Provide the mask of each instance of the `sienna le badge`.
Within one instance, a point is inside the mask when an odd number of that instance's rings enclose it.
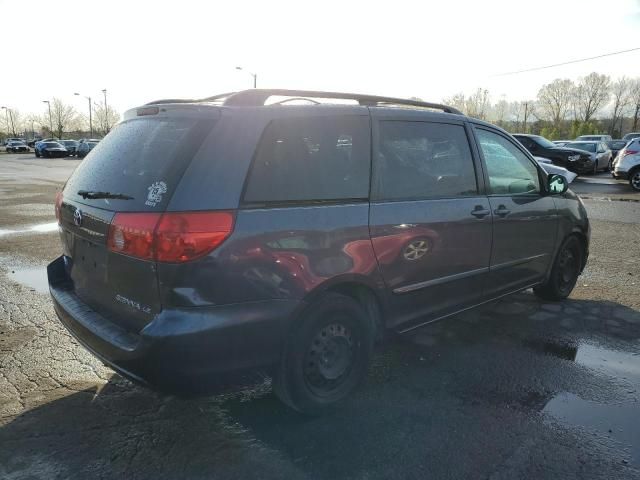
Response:
[[[148,196],[145,205],[154,207],[155,206],[162,201],[163,194],[167,193],[167,184],[162,181],[158,181],[151,184],[148,188]]]

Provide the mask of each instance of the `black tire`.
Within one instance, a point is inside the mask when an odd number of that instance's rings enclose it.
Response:
[[[636,168],[629,172],[629,183],[631,187],[634,191],[636,191],[640,192],[640,168]]]
[[[36,149],[35,154],[35,156],[38,158],[40,158],[40,155],[38,151]]]
[[[557,301],[566,299],[571,293],[575,286],[582,267],[582,246],[580,240],[575,236],[569,236],[563,243],[560,248],[556,257],[549,277],[544,284],[534,287],[534,293],[539,297],[545,300]]]
[[[335,293],[328,293],[309,305],[298,318],[286,343],[280,364],[274,376],[273,385],[274,392],[286,404],[297,411],[316,416],[346,397],[354,390],[367,374],[374,343],[375,329],[373,320],[368,317],[361,305],[350,297]]]

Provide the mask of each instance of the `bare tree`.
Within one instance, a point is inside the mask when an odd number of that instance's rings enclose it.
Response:
[[[631,80],[624,76],[612,83],[611,91],[613,98],[612,119],[609,133],[613,136],[616,124],[620,119],[620,124],[622,124],[622,119],[625,110],[631,100],[631,90],[632,84]]]
[[[635,78],[632,82],[630,89],[630,94],[631,104],[633,108],[633,116],[632,131],[637,131],[638,122],[640,114],[640,78]]]
[[[443,103],[455,108],[461,111],[466,112],[466,96],[462,93],[457,93],[451,97],[443,99]]]
[[[54,131],[56,132],[58,138],[62,138],[64,131],[69,129],[71,125],[77,122],[77,113],[73,106],[65,104],[58,98],[54,98],[51,104],[51,114]]]
[[[474,93],[474,94],[468,97],[466,103],[466,111],[467,115],[484,120],[486,119],[490,105],[490,100],[489,93],[487,89],[478,88]]]
[[[579,80],[575,90],[576,100],[576,111],[578,119],[586,123],[590,121],[593,117],[608,101],[610,94],[610,77],[606,75],[593,72]]]
[[[97,124],[99,129],[103,135],[106,135],[120,119],[120,115],[110,106],[105,107],[104,103],[95,103],[94,106],[94,120]]]
[[[539,91],[537,96],[539,106],[544,118],[550,120],[556,128],[560,129],[560,124],[566,117],[571,106],[573,89],[575,87],[572,81],[567,79],[555,79],[554,81],[543,86]]]

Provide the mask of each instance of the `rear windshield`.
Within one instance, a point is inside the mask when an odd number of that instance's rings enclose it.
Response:
[[[610,147],[608,148],[619,149],[617,150],[624,148],[627,142],[625,141],[610,141],[606,144]]]
[[[566,145],[565,146],[565,147],[578,149],[590,152],[596,152],[596,144],[594,143],[570,143]]]
[[[214,125],[214,120],[204,120],[200,118],[159,118],[138,118],[118,124],[102,141],[99,141],[69,179],[64,191],[65,197],[74,200],[107,209],[119,211],[153,211],[164,210],[185,169]],[[84,199],[77,193],[81,191],[94,192],[106,192],[128,196],[134,198],[123,200],[110,198]]]

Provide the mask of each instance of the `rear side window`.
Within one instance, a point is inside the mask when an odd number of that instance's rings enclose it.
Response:
[[[385,200],[414,199],[467,196],[477,194],[477,184],[471,152],[464,127],[460,125],[409,121],[382,121],[380,125],[380,132],[375,151],[375,175],[374,180],[376,199]]]
[[[294,118],[273,120],[266,128],[258,145],[245,190],[244,201],[248,203],[267,203],[357,199],[368,199],[370,175],[370,132],[368,116],[342,116],[336,117]]]
[[[117,125],[100,143],[86,142],[87,147],[95,146],[72,175],[65,188],[65,194],[79,201],[112,210],[131,211],[154,211],[164,209],[183,173],[205,138],[214,126],[215,121],[198,118],[141,118],[131,120]],[[133,198],[128,200],[108,199],[83,199],[76,193],[82,190],[93,192],[106,192],[122,194]]]

